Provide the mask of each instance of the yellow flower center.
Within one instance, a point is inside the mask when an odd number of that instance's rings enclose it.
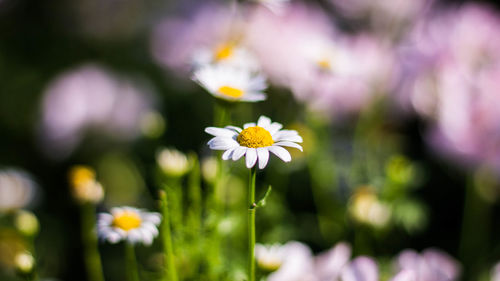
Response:
[[[95,173],[91,168],[84,166],[75,166],[70,172],[70,183],[74,186],[78,186],[85,185],[95,180]]]
[[[274,142],[271,135],[267,130],[263,128],[258,126],[253,126],[255,127],[250,127],[245,129],[238,135],[237,140],[240,145],[245,147],[254,148],[271,146]]]
[[[234,98],[238,98],[242,96],[244,94],[243,90],[238,89],[233,87],[227,86],[223,86],[218,89],[218,92],[226,96]]]
[[[318,61],[317,60],[317,65],[318,65],[320,69],[327,70],[331,69],[331,64],[330,60],[326,59],[322,59]]]
[[[214,56],[215,57],[215,61],[219,61],[224,60],[229,58],[233,55],[234,49],[234,44],[228,44],[230,43],[226,44],[223,44],[216,48]]]
[[[115,227],[122,229],[122,230],[127,231],[137,228],[140,226],[142,221],[140,217],[136,212],[128,211],[124,211],[114,216],[114,218],[112,224]]]

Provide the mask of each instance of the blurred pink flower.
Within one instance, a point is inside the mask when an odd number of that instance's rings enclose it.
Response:
[[[357,257],[351,261],[351,248],[346,242],[340,242],[331,249],[315,258],[315,271],[316,281],[328,281],[332,280],[349,281],[375,281],[379,280],[378,273],[378,268],[376,262],[371,257],[361,256]]]
[[[315,271],[318,281],[336,280],[340,275],[344,266],[348,264],[351,256],[351,248],[348,244],[344,242],[340,242],[331,249],[324,253],[323,253],[316,257],[315,264]]]
[[[369,34],[349,35],[340,33],[334,29],[334,25],[320,9],[312,6],[296,5],[291,5],[285,14],[277,16],[263,9],[255,11],[250,21],[247,36],[248,45],[256,54],[264,71],[272,82],[280,86],[290,88],[297,99],[309,105],[312,109],[332,115],[355,113],[371,103],[377,95],[384,94],[393,88],[397,73],[393,53],[389,44]]]
[[[399,254],[399,255],[396,259],[396,269],[401,272],[392,280],[395,281],[409,280],[422,281],[447,281],[458,280],[461,268],[457,261],[447,254],[439,250],[433,249],[428,249],[419,254],[413,250],[406,250]]]
[[[299,242],[291,241],[284,245],[284,258],[281,265],[278,270],[269,275],[267,279],[269,281],[296,281],[313,280],[313,266],[314,266],[312,253],[308,246]]]
[[[341,281],[379,281],[378,272],[378,268],[376,263],[371,257],[361,256],[356,258],[349,264],[343,268],[341,275]]]
[[[408,101],[417,112],[432,121],[428,139],[438,151],[469,165],[483,163],[500,169],[500,129],[498,125],[500,114],[497,109],[500,99],[498,92],[500,75],[500,17],[486,6],[469,4],[459,8],[441,12],[416,28],[408,44],[413,47],[409,52],[413,57],[408,67],[410,69],[403,91],[408,94],[403,96],[403,101]]]
[[[229,62],[237,66],[243,65],[255,69],[257,64],[244,45],[245,29],[243,17],[246,12],[245,8],[236,5],[226,6],[211,4],[204,4],[193,13],[184,17],[173,17],[167,18],[158,24],[152,33],[152,52],[157,62],[161,65],[175,71],[179,71],[184,75],[195,67],[208,63]]]
[[[135,138],[139,133],[139,122],[141,117],[151,110],[152,104],[150,93],[132,81],[118,76],[97,65],[90,64],[81,66],[61,74],[50,83],[45,91],[41,106],[42,116],[40,130],[43,148],[53,156],[57,158],[67,156],[81,141],[88,130],[92,129],[118,140],[129,140]]]
[[[390,281],[417,281],[417,278],[415,273],[411,270],[402,270],[393,277]]]

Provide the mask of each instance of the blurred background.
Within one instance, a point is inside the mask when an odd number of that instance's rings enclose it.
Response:
[[[231,123],[239,127],[264,115],[300,133],[304,139],[304,154],[292,153],[293,162],[284,164],[274,158],[267,169],[258,174],[257,194],[262,194],[270,183],[274,189],[266,207],[258,215],[258,242],[267,243],[302,241],[318,254],[341,241],[350,242],[354,254],[376,257],[382,272],[390,277],[393,259],[407,247],[419,251],[432,247],[441,249],[461,263],[461,277],[435,280],[490,280],[492,267],[500,258],[500,210],[499,206],[500,136],[500,14],[494,1],[345,1],[341,0],[293,1],[278,15],[252,1],[240,1],[240,10],[233,12],[234,1],[77,0],[69,1],[0,0],[0,280],[14,280],[12,254],[27,247],[15,222],[21,208],[36,214],[40,227],[35,243],[38,276],[55,280],[86,280],[81,243],[79,207],[72,199],[67,172],[76,164],[93,166],[107,196],[97,209],[103,212],[114,206],[129,205],[156,210],[157,152],[163,147],[173,147],[185,153],[195,153],[203,165],[212,153],[205,144],[209,139],[203,128],[214,125],[214,98],[191,80],[191,60],[198,47],[214,47],[217,41],[233,31],[239,42],[254,53],[268,79],[268,100],[253,104],[235,104]],[[234,207],[245,200],[246,172],[241,162],[228,163],[233,178],[227,188],[227,204]],[[106,279],[122,280],[120,249],[103,243],[100,247]],[[145,272],[155,272],[157,248],[138,248]],[[330,62],[316,56],[330,43],[336,53]],[[312,71],[307,59],[325,69]],[[325,77],[331,70],[335,78]]]

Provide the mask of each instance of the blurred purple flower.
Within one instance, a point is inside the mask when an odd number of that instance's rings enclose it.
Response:
[[[410,74],[404,84],[403,102],[408,101],[417,112],[432,121],[431,129],[428,138],[430,143],[440,152],[461,161],[466,165],[485,163],[496,168],[500,168],[500,129],[498,122],[500,114],[496,107],[500,102],[498,91],[500,75],[500,17],[489,7],[469,4],[459,8],[440,12],[435,16],[420,24],[412,34],[407,46],[412,46],[406,53],[411,55],[406,73]]]
[[[457,261],[447,254],[437,249],[428,249],[419,254],[413,250],[406,250],[399,254],[399,255],[396,259],[396,268],[400,273],[392,280],[395,281],[409,280],[422,281],[447,281],[458,280],[461,269],[460,265]]]
[[[308,246],[299,242],[291,241],[284,245],[284,257],[281,265],[278,270],[269,275],[267,279],[269,281],[294,281],[313,280],[313,270],[314,266],[312,253]]]
[[[340,242],[331,249],[324,253],[316,257],[315,264],[315,271],[318,281],[323,281],[336,280],[340,275],[344,266],[348,264],[351,256],[351,250],[350,246],[346,243]]]
[[[350,264],[343,268],[341,276],[341,281],[379,281],[378,272],[378,268],[376,263],[371,257],[361,256],[354,259]]]
[[[332,115],[338,115],[355,113],[371,103],[377,95],[384,94],[392,89],[397,75],[393,53],[389,44],[378,38],[368,34],[349,35],[340,33],[333,28],[333,24],[320,9],[312,6],[296,5],[291,5],[283,15],[277,16],[263,9],[256,11],[250,21],[247,37],[248,44],[258,57],[264,71],[273,83],[291,89],[297,99],[304,102],[316,110]]]
[[[81,66],[61,74],[50,83],[45,91],[41,106],[42,116],[40,131],[43,148],[52,156],[57,158],[67,156],[81,141],[87,131],[91,129],[118,140],[131,140],[139,134],[139,125],[141,117],[152,109],[152,98],[149,92],[132,81],[118,76],[97,65],[90,64]]]
[[[391,279],[390,281],[417,281],[414,271],[410,270],[402,270]]]
[[[223,62],[230,62],[238,66],[242,64],[251,68],[257,68],[256,63],[244,45],[245,28],[242,14],[246,12],[243,7],[233,6],[226,6],[211,4],[204,4],[191,14],[184,17],[173,17],[165,19],[157,25],[153,32],[151,45],[154,57],[159,64],[169,69],[180,72],[184,75],[195,67],[208,63]]]

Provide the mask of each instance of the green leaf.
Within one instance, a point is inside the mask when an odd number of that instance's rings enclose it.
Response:
[[[266,200],[270,194],[272,190],[272,186],[270,184],[263,198],[257,202],[256,207],[264,207],[266,204]]]

